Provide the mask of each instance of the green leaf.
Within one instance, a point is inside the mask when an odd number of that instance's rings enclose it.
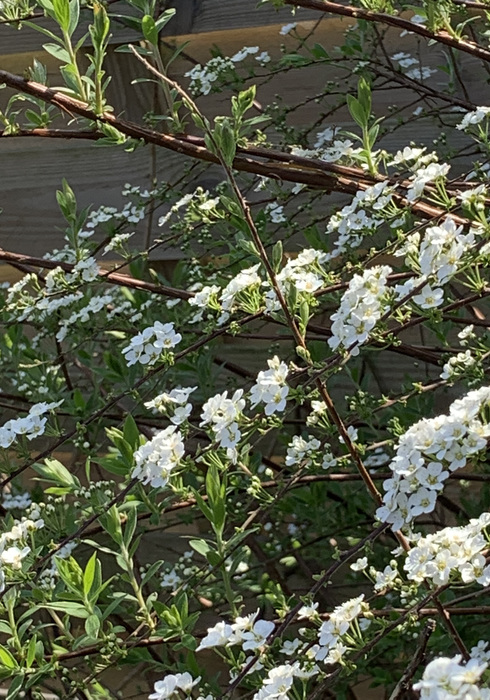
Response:
[[[230,167],[233,163],[236,152],[236,137],[233,129],[227,118],[218,124],[217,123],[214,133],[215,138],[218,143],[223,160]]]
[[[113,505],[107,512],[99,517],[99,522],[106,531],[117,544],[122,544],[123,541],[121,525],[119,515],[117,508]]]
[[[68,470],[62,463],[55,459],[46,459],[44,465],[37,463],[33,464],[33,469],[42,476],[42,480],[72,489],[80,487],[80,483],[77,477],[71,474]]]
[[[71,37],[78,25],[80,10],[79,0],[69,0],[69,14],[68,35]]]
[[[282,241],[278,240],[275,244],[272,250],[272,265],[275,272],[277,273],[280,269],[282,263],[283,255],[283,250]]]
[[[222,561],[222,557],[214,550],[209,550],[206,556],[207,561],[214,567],[221,565]]]
[[[126,548],[128,548],[133,538],[134,534],[137,524],[137,506],[134,504],[129,504],[130,508],[127,513],[127,519],[125,525],[123,538]]]
[[[204,515],[208,521],[212,522],[213,518],[213,514],[211,510],[207,505],[201,495],[193,488],[193,493],[199,508]]]
[[[358,99],[357,99],[351,95],[347,95],[347,102],[350,114],[356,123],[362,128],[367,127],[367,118],[364,110]]]
[[[212,548],[210,544],[205,540],[202,539],[198,540],[190,540],[188,545],[197,552],[203,556],[206,557],[208,553]]]
[[[92,614],[88,616],[85,622],[85,631],[88,636],[93,639],[97,640],[100,629],[100,620],[96,614]]]
[[[57,44],[51,43],[47,43],[42,46],[45,51],[57,59],[65,63],[69,63],[71,60],[67,50],[61,46]]]
[[[150,43],[156,46],[158,43],[158,30],[156,26],[155,20],[149,15],[145,15],[142,19],[141,25],[144,38]]]
[[[176,12],[176,8],[169,8],[162,13],[155,23],[157,31],[160,32],[163,27],[172,19]]]
[[[125,420],[123,430],[123,436],[126,442],[132,447],[136,450],[140,445],[140,433],[132,415],[128,414]]]
[[[5,667],[10,668],[17,668],[18,665],[15,659],[9,650],[5,646],[0,645],[0,664]]]
[[[47,603],[39,607],[53,610],[58,611],[73,617],[84,619],[88,618],[90,614],[86,607],[83,605],[75,602],[67,601],[58,601],[60,602]]]
[[[23,675],[18,675],[11,681],[6,698],[6,700],[14,700],[18,697],[20,692],[23,688],[25,679]]]
[[[85,597],[88,597],[91,588],[94,581],[97,563],[97,554],[95,551],[87,563],[83,576],[83,590]]]
[[[29,669],[31,667],[36,656],[36,651],[37,637],[35,633],[31,638],[28,645],[26,659],[26,665]]]
[[[55,20],[57,21],[62,31],[68,33],[70,24],[70,4],[68,0],[52,0],[53,11]]]
[[[220,494],[220,484],[219,473],[217,467],[213,464],[207,469],[206,480],[206,491],[211,507],[219,500]]]

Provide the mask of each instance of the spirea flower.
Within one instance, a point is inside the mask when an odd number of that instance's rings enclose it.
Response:
[[[132,473],[132,478],[136,477],[144,484],[149,484],[153,487],[162,487],[167,484],[173,470],[178,467],[185,451],[184,444],[181,433],[177,430],[176,426],[172,425],[156,434],[152,439],[136,450],[134,457],[136,465]]]
[[[480,678],[486,669],[488,664],[471,658],[467,663],[462,662],[462,657],[459,655],[452,658],[442,657],[436,658],[426,666],[421,680],[413,685],[413,689],[420,692],[420,700],[449,700],[453,698],[459,700],[488,700],[490,696],[490,689],[480,689],[477,684]]]
[[[146,328],[131,340],[129,345],[123,348],[122,352],[125,356],[126,362],[128,367],[138,362],[143,365],[151,365],[155,364],[163,352],[171,349],[181,342],[182,338],[181,334],[175,332],[173,323],[162,324],[158,321],[151,326]]]
[[[451,577],[461,583],[469,583],[476,582],[483,586],[490,585],[490,565],[487,567],[484,552],[488,547],[487,539],[483,534],[490,523],[490,513],[483,513],[479,518],[471,520],[466,526],[458,527],[448,527],[427,536],[417,538],[415,545],[407,554],[404,566],[408,578],[418,583],[429,581],[438,586],[447,584]]]
[[[377,516],[381,521],[390,523],[395,531],[410,522],[417,516],[434,510],[436,499],[450,473],[465,466],[469,457],[476,454],[485,448],[490,434],[490,425],[485,419],[482,410],[490,405],[490,387],[483,387],[478,390],[469,392],[466,396],[454,402],[450,407],[449,414],[421,420],[412,425],[401,437],[396,448],[396,453],[390,465],[392,477],[384,482],[384,504],[377,512]]]
[[[329,346],[334,350],[338,348],[348,349],[353,356],[359,354],[359,346],[365,343],[377,322],[389,307],[389,301],[387,279],[392,270],[389,266],[379,266],[368,269],[361,275],[354,275],[347,290],[342,297],[340,307],[332,316],[331,337],[328,341]]]
[[[264,413],[268,416],[272,415],[285,409],[287,397],[289,393],[289,388],[286,383],[288,372],[287,365],[276,356],[268,361],[269,370],[258,372],[256,383],[250,390],[250,401],[253,408],[260,403],[265,403]]]

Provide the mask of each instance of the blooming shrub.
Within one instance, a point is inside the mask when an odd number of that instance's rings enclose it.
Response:
[[[188,159],[174,178],[156,174],[151,190],[121,179],[122,207],[100,201],[83,210],[62,172],[56,201],[64,221],[64,246],[39,258],[0,249],[0,260],[19,270],[19,280],[0,289],[2,384],[0,434],[3,523],[0,533],[0,684],[8,699],[49,697],[94,700],[137,697],[158,700],[233,698],[292,700],[352,696],[365,678],[392,698],[490,698],[485,620],[489,583],[488,445],[490,436],[489,336],[488,105],[464,77],[471,70],[487,85],[489,17],[485,2],[360,0],[352,5],[308,0],[274,0],[273,5],[297,10],[295,21],[277,29],[277,45],[246,46],[225,56],[218,46],[199,64],[192,60],[192,43],[163,53],[160,38],[175,10],[130,0],[128,12],[76,0],[11,0],[0,4],[1,22],[49,34],[44,50],[61,63],[57,87],[47,86],[47,72],[39,56],[22,79],[0,68],[9,99],[1,109],[2,137],[84,138],[115,149],[166,148]],[[149,111],[140,125],[128,122],[106,75],[109,37],[120,22],[128,22],[139,38],[123,49],[159,88],[166,102],[163,115]],[[301,18],[301,8],[350,18],[339,46],[323,45]],[[317,68],[329,77],[321,92],[288,104],[274,92],[288,74],[305,87]],[[210,119],[203,96],[219,93],[223,114]],[[201,174],[210,164],[223,176],[206,191]],[[173,266],[158,265],[177,245],[183,258]],[[386,92],[396,86],[405,97],[387,109]],[[182,85],[172,79],[174,65],[184,65]],[[316,105],[311,124],[301,110]],[[88,19],[88,36],[74,35]],[[35,23],[46,14],[50,28]]]

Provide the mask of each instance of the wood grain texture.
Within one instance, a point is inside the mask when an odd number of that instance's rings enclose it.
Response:
[[[229,0],[225,3],[221,0],[173,0],[172,6],[177,9],[176,15],[167,25],[162,32],[162,36],[178,36],[190,33],[196,34],[210,31],[236,29],[275,24],[284,24],[293,21],[301,21],[318,18],[315,11],[300,9],[293,18],[291,8],[276,9],[270,4],[257,7],[256,0]],[[43,44],[49,41],[45,35],[25,25],[20,32],[14,25],[0,24],[0,56],[40,50]],[[111,24],[111,43],[117,44],[138,39],[136,32],[128,27],[119,19]],[[74,36],[77,41],[85,34],[92,19],[89,11],[82,11],[82,21]],[[47,18],[37,18],[32,21],[56,33],[56,24]],[[127,7],[121,3],[114,3],[110,9],[111,14],[131,14]]]
[[[63,246],[62,223],[55,200],[55,191],[60,185],[62,176],[66,177],[76,192],[82,207],[88,204],[118,206],[122,203],[121,190],[127,181],[150,188],[152,172],[157,172],[159,179],[170,182],[178,178],[189,161],[172,153],[151,147],[141,147],[132,155],[121,149],[104,148],[89,142],[70,142],[41,140],[32,138],[0,138],[0,206],[5,211],[0,217],[0,246],[40,256],[54,247]],[[328,125],[352,130],[351,118],[344,107],[323,120],[320,116],[334,105],[339,98],[333,91],[320,103],[311,98],[329,91],[326,84],[345,81],[346,71],[333,63],[313,66],[308,69],[295,69],[270,77],[261,68],[258,80],[258,101],[264,105],[274,102],[287,106],[303,101],[302,107],[289,113],[286,123],[302,128],[317,123],[311,135]],[[226,55],[231,55],[244,45],[257,45],[277,57],[282,43],[291,48],[295,45],[294,38],[279,35],[280,24],[185,35],[174,41],[190,40],[186,53],[172,68],[172,77],[186,85],[185,73],[195,61],[203,63],[210,58],[210,46],[219,45]],[[163,107],[161,93],[153,83],[132,84],[135,79],[145,76],[145,69],[133,56],[110,51],[106,62],[107,72],[113,76],[107,97],[116,114],[139,122],[149,110],[160,114]],[[396,119],[389,117],[382,124],[388,130],[380,145],[393,152],[412,141],[432,147],[432,141],[438,134],[428,120],[408,123],[398,129]],[[330,51],[341,42],[347,21],[336,18],[323,19],[312,38]],[[389,104],[409,105],[413,98],[406,89],[399,87],[375,92],[372,111],[378,116],[386,115]],[[470,96],[477,104],[480,100],[481,75],[468,57],[463,57],[459,68]],[[199,98],[200,107],[208,117],[228,113],[231,91]],[[0,56],[1,68],[20,74],[31,64],[35,53],[27,52]],[[386,45],[390,52],[400,51],[415,52],[416,45],[410,36],[401,41],[397,31],[388,33]],[[202,165],[198,179],[187,186],[192,189],[198,184],[209,190],[221,179],[221,172],[217,166],[209,172]],[[42,59],[47,65],[50,85],[59,85],[57,61],[46,54]],[[325,212],[347,200],[343,197],[323,195],[319,208]],[[442,90],[448,76],[439,69],[427,84]],[[463,133],[451,131],[451,145],[458,148],[471,142]],[[298,31],[303,34],[313,30],[315,23],[308,20],[298,24]],[[169,258],[182,257],[183,251],[176,248],[156,254]],[[443,61],[444,55],[438,50],[432,53],[429,63],[435,67]],[[190,12],[204,12],[207,3],[189,3]],[[455,163],[454,174],[464,171],[470,163],[463,160]],[[303,242],[300,235],[287,244],[296,250]],[[459,118],[448,105],[447,120],[453,123]],[[153,223],[152,238],[162,233],[157,226],[158,214]],[[9,90],[1,90],[0,109],[9,96]],[[279,141],[272,130],[269,137],[273,143]],[[309,223],[304,216],[300,223]],[[408,108],[409,115],[416,104]],[[56,125],[65,126],[61,120]]]

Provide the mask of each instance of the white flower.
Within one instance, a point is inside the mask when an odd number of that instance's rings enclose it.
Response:
[[[276,356],[272,359],[267,361],[269,366],[269,370],[258,372],[256,383],[250,390],[250,398],[251,406],[254,407],[261,402],[266,404],[264,411],[267,416],[285,410],[287,397],[289,393],[289,388],[286,384],[286,380],[288,373],[287,365]]]
[[[385,491],[384,504],[377,512],[377,516],[380,520],[390,523],[394,529],[398,529],[421,513],[431,512],[434,508],[437,494],[442,488],[450,473],[465,466],[469,457],[485,449],[490,431],[490,427],[485,418],[485,408],[490,405],[490,387],[483,387],[452,403],[448,415],[441,415],[431,419],[423,419],[412,425],[401,437],[396,448],[396,454],[390,466],[393,476],[383,483]]]
[[[297,23],[295,22],[284,25],[283,27],[282,27],[279,33],[284,36],[288,34],[297,27]]]
[[[478,124],[486,118],[490,113],[490,107],[480,106],[474,111],[468,112],[460,123],[456,127],[456,129],[461,130],[466,130],[469,126],[473,125]]]
[[[474,325],[472,324],[467,326],[464,329],[458,333],[458,338],[459,338],[462,345],[465,345],[469,339],[472,339],[476,337],[476,335],[474,331]]]
[[[129,345],[123,348],[122,352],[125,356],[126,362],[128,367],[138,362],[144,365],[152,365],[156,363],[163,351],[170,350],[183,340],[180,334],[175,332],[173,323],[162,324],[158,320],[154,325],[146,328],[131,340]]]
[[[302,462],[304,467],[311,466],[312,462],[313,462],[314,454],[320,447],[320,441],[310,435],[307,440],[306,440],[300,436],[294,436],[288,446],[285,462],[286,466],[291,466],[298,465]]]
[[[488,694],[478,688],[477,683],[487,667],[487,662],[480,662],[476,659],[471,659],[465,664],[459,655],[452,658],[442,657],[437,658],[430,662],[425,669],[421,680],[413,685],[413,689],[419,691],[421,700],[447,700],[451,698],[465,700],[483,700],[488,698]]]
[[[428,308],[426,309],[434,308],[442,304],[444,300],[444,294],[442,289],[438,288],[434,289],[429,285],[425,285],[421,292],[413,297],[413,301],[417,304],[422,308]]]
[[[258,46],[252,46],[250,47],[245,47],[243,48],[233,56],[232,56],[230,60],[235,63],[240,62],[245,59],[248,55],[256,53],[260,50]]]
[[[356,571],[361,571],[367,568],[368,564],[368,560],[367,557],[362,557],[358,559],[353,563],[350,566],[351,570]]]
[[[368,269],[361,275],[354,275],[350,282],[347,290],[342,297],[339,309],[332,315],[331,338],[327,341],[333,351],[340,347],[350,351],[352,355],[357,355],[359,351],[359,345],[365,343],[374,327],[388,307],[388,295],[387,279],[392,270],[389,266],[381,266]]]
[[[263,51],[258,55],[254,58],[262,65],[265,65],[271,61],[271,57],[267,51]]]
[[[297,614],[298,620],[305,619],[314,619],[318,615],[317,610],[319,606],[319,603],[312,603],[308,605],[304,605],[299,609]]]
[[[440,375],[441,378],[446,380],[453,379],[465,373],[468,369],[476,364],[476,358],[472,355],[470,350],[466,350],[465,352],[458,353],[450,358],[447,363],[443,366],[443,370]]]
[[[281,223],[287,220],[283,213],[284,207],[275,202],[270,202],[265,206],[264,210],[265,214],[269,215],[273,223]]]
[[[214,627],[207,630],[207,634],[201,641],[196,650],[197,651],[204,649],[227,645],[232,637],[233,633],[232,626],[222,621],[219,621]]]
[[[156,682],[154,686],[154,692],[149,696],[148,700],[163,700],[176,699],[180,697],[179,689],[189,695],[193,687],[199,683],[200,677],[194,680],[189,672],[181,673],[168,675],[161,681]]]
[[[136,465],[132,473],[132,478],[136,477],[144,484],[149,484],[153,487],[162,487],[166,485],[172,471],[179,465],[185,450],[181,434],[177,431],[176,426],[172,425],[156,434],[152,439],[136,450],[134,454]]]
[[[0,555],[0,560],[3,565],[7,565],[11,567],[15,570],[19,570],[22,565],[22,561],[31,551],[30,547],[27,546],[21,549],[17,546],[13,546],[3,550],[3,551]]]

